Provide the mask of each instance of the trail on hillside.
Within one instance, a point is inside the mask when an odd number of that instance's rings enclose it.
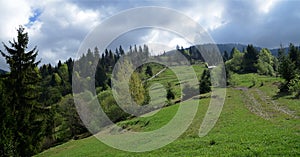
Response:
[[[243,100],[247,108],[253,113],[263,118],[268,120],[269,119],[276,117],[276,113],[277,115],[278,113],[287,115],[293,118],[300,118],[294,114],[296,113],[286,107],[281,105],[268,96],[262,91],[261,90],[256,88],[254,89],[250,89],[246,87],[236,87],[235,89],[243,91],[243,93],[242,95],[244,96]]]
[[[154,75],[145,81],[149,81],[156,77],[167,69],[167,67],[164,67],[164,68]]]

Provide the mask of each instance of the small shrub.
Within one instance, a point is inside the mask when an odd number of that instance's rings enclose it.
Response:
[[[261,82],[260,87],[264,86],[264,82]]]
[[[209,145],[215,145],[216,143],[216,141],[212,139],[211,141],[210,139]]]

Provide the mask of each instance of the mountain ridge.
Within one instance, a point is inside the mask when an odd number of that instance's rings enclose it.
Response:
[[[199,47],[205,47],[207,48],[212,47],[216,45],[218,48],[220,53],[223,55],[226,50],[229,55],[230,53],[233,48],[237,48],[238,50],[242,52],[247,49],[247,46],[249,45],[237,43],[221,43],[219,44],[204,44],[194,45],[183,49],[187,50],[193,48],[191,49],[198,47],[199,50]],[[276,56],[278,55],[278,50],[281,48],[271,48],[273,49],[268,48],[273,55]],[[255,47],[259,52],[262,48],[263,50],[263,47],[257,46],[254,45],[254,49]],[[289,48],[288,47],[284,47],[285,52],[288,53]]]

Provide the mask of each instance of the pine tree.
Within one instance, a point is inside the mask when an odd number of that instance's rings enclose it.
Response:
[[[104,69],[101,64],[98,64],[97,67],[95,75],[95,83],[96,87],[102,87],[102,90],[105,90],[107,87],[107,82],[108,78]]]
[[[201,94],[207,93],[211,91],[211,84],[210,73],[208,69],[206,69],[204,70],[199,83],[200,93]]]
[[[299,74],[300,70],[300,53],[299,48],[296,47],[292,44],[290,44],[289,47],[289,51],[287,55],[284,52],[282,48],[278,51],[280,52],[278,57],[279,61],[279,66],[278,71],[282,78],[286,80],[285,81],[280,87],[280,92],[292,92],[290,93],[296,92],[296,98],[300,98],[300,84],[299,82],[300,78]]]
[[[229,59],[232,59],[233,57],[233,55],[236,49],[237,48],[233,47],[230,54]]]
[[[229,61],[229,56],[226,50],[224,52],[223,59],[225,63],[228,59]]]
[[[169,82],[167,85],[167,98],[170,102],[170,100],[175,98],[174,92],[173,92],[172,88],[173,88],[171,83]]]
[[[291,43],[289,46],[289,56],[292,62],[296,62],[298,57],[298,48],[296,47]]]
[[[146,68],[145,74],[151,76],[149,77],[153,76],[153,74],[151,66],[148,65]]]
[[[124,55],[125,53],[121,45],[120,44],[119,50],[120,56]]]
[[[17,30],[17,41],[9,42],[11,47],[8,46],[3,43],[7,53],[1,52],[2,56],[5,57],[6,61],[9,65],[10,69],[10,72],[5,79],[6,93],[8,108],[6,112],[7,116],[12,117],[6,127],[7,129],[11,130],[12,134],[11,148],[13,148],[13,156],[32,156],[40,150],[41,145],[41,141],[44,135],[45,122],[43,113],[44,109],[42,105],[37,101],[39,96],[38,85],[39,80],[40,82],[40,75],[37,66],[41,61],[36,61],[37,53],[38,55],[37,47],[33,48],[30,52],[25,52],[27,48],[28,42],[28,33],[23,32],[25,30],[21,25]]]
[[[289,47],[289,57],[291,60],[296,66],[298,69],[300,66],[300,52],[298,47],[296,47],[291,43]]]
[[[279,62],[284,55],[285,57],[285,50],[282,44],[280,44],[280,48],[278,50],[278,57],[277,55]]]
[[[257,72],[257,70],[255,66],[256,63],[257,65],[258,56],[258,52],[254,46],[252,45],[248,45],[247,47],[247,51],[244,55],[243,62],[243,68],[244,72],[255,72],[253,73]]]

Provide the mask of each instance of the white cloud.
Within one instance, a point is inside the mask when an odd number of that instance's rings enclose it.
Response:
[[[55,1],[47,3],[44,7],[43,5],[43,13],[41,16],[41,20],[44,21],[49,22],[48,24],[57,24],[58,27],[62,29],[67,29],[70,27],[80,27],[80,28],[88,30],[94,27],[99,23],[100,19],[100,15],[99,11],[95,10],[87,9],[82,9],[78,6],[69,2],[63,1]],[[53,23],[49,23],[51,22],[55,22]]]
[[[271,7],[275,6],[278,1],[279,0],[262,0],[264,1],[260,0],[256,0],[255,2],[257,3],[258,8],[260,12],[265,13],[269,13],[269,11],[273,8]]]
[[[185,40],[185,39],[178,37],[177,38],[173,38],[169,43],[168,46],[174,49],[177,45],[180,46],[184,47],[185,48],[189,47],[190,46],[192,45]]]
[[[225,9],[223,3],[223,2],[218,1],[217,3],[216,1],[199,3],[200,2],[195,1],[194,5],[191,6],[183,10],[182,11],[190,17],[197,22],[207,31],[212,31],[218,28],[227,23],[225,17],[223,17],[223,16]]]
[[[59,59],[63,60],[74,56],[81,42],[90,30],[100,23],[102,17],[99,10],[91,9],[83,9],[79,6],[67,1],[59,0],[48,0],[37,3],[36,1],[16,0],[9,1],[0,1],[0,8],[1,12],[0,15],[1,23],[0,33],[1,35],[0,40],[6,42],[16,37],[16,29],[20,25],[28,26],[26,30],[29,34],[29,49],[37,44],[39,51],[39,57],[42,58],[43,62],[47,62],[56,63]],[[32,17],[37,9],[41,11],[41,13],[34,22],[28,19]]]
[[[181,37],[174,33],[169,31],[158,29],[151,29],[150,33],[147,35],[142,37],[141,40],[142,43],[147,43],[147,45],[152,45],[153,52],[158,53],[160,53],[164,51],[169,51],[175,49],[177,45],[179,46],[188,47],[192,45],[182,37]],[[162,49],[157,49],[160,48]]]
[[[26,0],[11,0],[7,1],[0,1],[0,26],[1,24],[0,31],[0,42],[3,42],[7,44],[8,44],[9,39],[11,42],[12,38],[15,38],[17,34],[16,29],[20,26],[18,25],[23,25],[29,22],[29,21],[28,17],[32,16],[32,13],[30,5],[28,4]],[[8,67],[3,57],[1,55],[0,58],[0,68],[3,69],[8,70]],[[3,50],[3,48],[2,43],[0,49]]]
[[[16,35],[16,30],[20,24],[21,25],[28,23],[29,21],[28,16],[29,18],[32,14],[30,5],[25,1],[27,0],[10,0],[8,1],[0,1],[0,12],[1,10],[0,17],[1,20],[0,25],[1,23],[0,32],[1,36],[0,39],[4,42],[6,42]]]

